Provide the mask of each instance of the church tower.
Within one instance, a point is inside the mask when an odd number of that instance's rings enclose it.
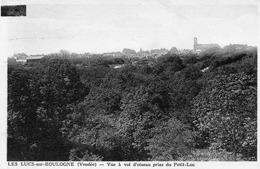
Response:
[[[198,49],[197,48],[197,37],[194,37],[194,50]]]

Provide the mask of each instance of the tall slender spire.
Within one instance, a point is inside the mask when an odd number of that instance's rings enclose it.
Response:
[[[198,49],[197,48],[197,37],[194,37],[194,50]]]

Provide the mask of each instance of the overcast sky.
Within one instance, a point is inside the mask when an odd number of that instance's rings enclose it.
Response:
[[[205,1],[145,0],[72,0],[7,0],[2,2],[17,4],[23,2],[27,5],[27,17],[1,18],[1,23],[2,31],[1,38],[5,45],[5,49],[9,56],[14,54],[23,52],[27,54],[46,54],[54,52],[58,52],[62,49],[72,52],[83,53],[87,52],[98,53],[117,51],[121,51],[125,48],[149,50],[159,48],[165,48],[169,49],[172,47],[192,49],[193,45],[193,37],[198,37],[198,43],[216,43],[222,46],[230,44],[239,43],[251,45],[257,45],[257,7],[255,1],[242,1],[240,3],[220,1],[216,1],[209,3]]]

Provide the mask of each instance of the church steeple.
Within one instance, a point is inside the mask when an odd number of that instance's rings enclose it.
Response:
[[[194,50],[198,49],[197,48],[197,37],[194,37]]]

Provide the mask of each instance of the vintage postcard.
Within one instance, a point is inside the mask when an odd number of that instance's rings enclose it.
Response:
[[[258,14],[259,1],[249,0],[226,1],[222,0],[207,1],[202,0],[47,0],[2,0],[0,21],[1,37],[1,93],[1,168],[63,168],[164,168],[259,168],[258,134],[257,93],[259,18]]]

